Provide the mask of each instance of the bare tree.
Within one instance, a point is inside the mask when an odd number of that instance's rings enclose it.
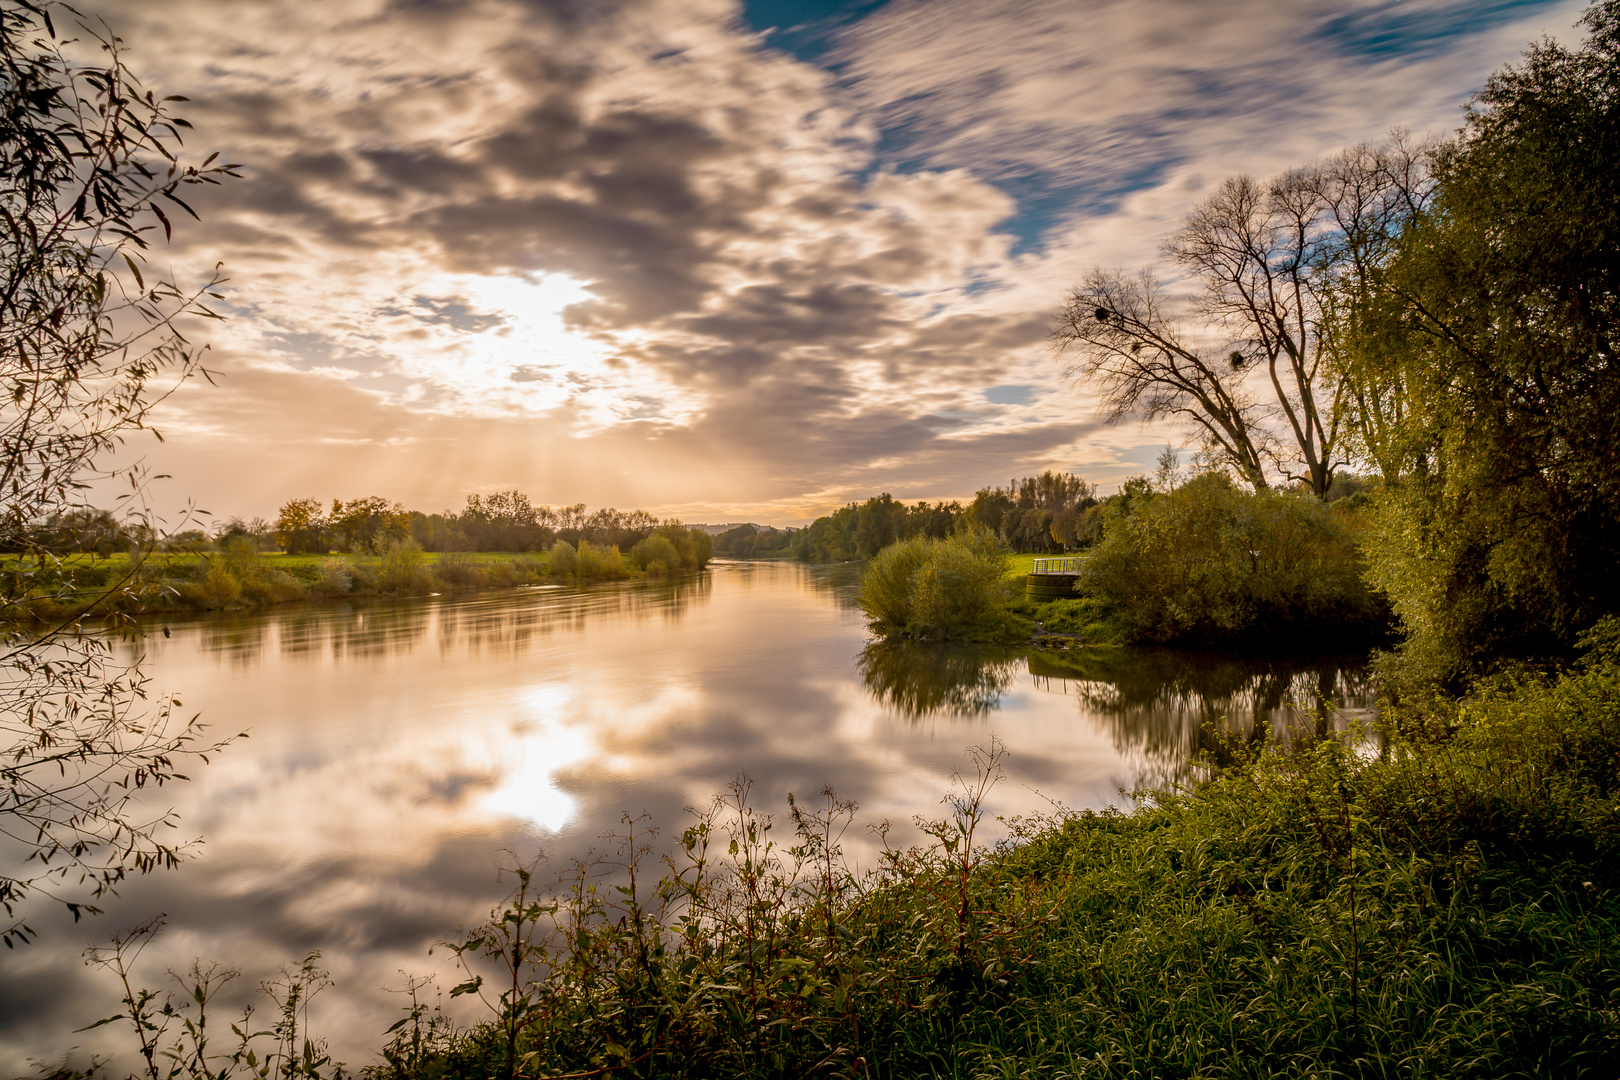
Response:
[[[1259,490],[1273,471],[1321,496],[1330,489],[1335,470],[1345,463],[1343,396],[1351,390],[1331,360],[1335,335],[1349,329],[1333,323],[1335,293],[1371,273],[1393,230],[1426,199],[1426,148],[1398,134],[1383,146],[1357,147],[1317,165],[1288,172],[1263,184],[1245,176],[1230,178],[1191,212],[1161,250],[1196,289],[1187,303],[1172,311],[1163,286],[1150,270],[1135,276],[1098,267],[1069,293],[1052,336],[1058,353],[1073,352],[1065,373],[1102,390],[1104,412],[1112,419],[1178,417],[1194,427],[1207,451]]]

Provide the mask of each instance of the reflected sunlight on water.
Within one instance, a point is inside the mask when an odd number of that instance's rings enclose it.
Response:
[[[668,838],[740,772],[753,778],[756,805],[783,818],[787,793],[810,797],[827,783],[860,804],[860,822],[891,821],[895,840],[909,842],[913,815],[933,813],[970,747],[998,736],[1011,751],[991,812],[1017,814],[1120,803],[1120,789],[1189,778],[1188,757],[1242,740],[1279,736],[1299,721],[1341,728],[1352,714],[1312,711],[1316,692],[1364,706],[1365,686],[1335,665],[1250,664],[1158,654],[1041,654],[914,646],[870,646],[852,599],[856,568],[721,562],[700,579],[558,590],[519,590],[359,605],[325,604],[170,622],[118,646],[219,730],[249,732],[186,783],[155,794],[203,844],[180,870],[130,882],[102,916],[77,925],[50,915],[37,920],[43,940],[10,958],[0,977],[0,1064],[22,1073],[28,1056],[57,1058],[71,1045],[104,1049],[106,1032],[72,1032],[116,1010],[116,991],[80,963],[81,949],[162,911],[170,928],[142,958],[151,984],[200,955],[242,969],[239,1003],[274,969],[320,948],[337,984],[311,1010],[338,1058],[362,1067],[397,1011],[401,971],[435,974],[444,988],[456,980],[439,941],[482,919],[501,894],[495,867],[543,850],[556,865],[581,857],[626,813],[646,812]],[[845,850],[863,867],[876,863],[876,841],[852,829]]]

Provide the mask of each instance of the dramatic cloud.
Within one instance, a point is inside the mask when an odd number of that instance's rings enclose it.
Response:
[[[1199,194],[1231,171],[1271,172],[1399,125],[1444,130],[1471,89],[1540,31],[1567,33],[1579,10],[1569,3],[1200,4],[1185,0],[987,5],[951,0],[852,8],[841,17],[767,33],[782,14],[714,0],[479,0],[469,3],[105,0],[92,6],[126,38],[130,62],[154,88],[189,95],[194,145],[244,163],[245,180],[208,193],[172,251],[175,266],[201,270],[221,261],[230,275],[224,328],[207,327],[219,386],[187,386],[167,403],[153,464],[174,475],[165,502],[190,494],[215,513],[270,513],[285,498],[379,493],[428,509],[458,505],[468,491],[522,486],[539,501],[635,504],[692,517],[799,519],[883,488],[903,497],[953,497],[1024,471],[1067,467],[1107,485],[1138,469],[1165,430],[1100,429],[1083,393],[1060,383],[1044,334],[1064,288],[1093,262],[1143,263]]]

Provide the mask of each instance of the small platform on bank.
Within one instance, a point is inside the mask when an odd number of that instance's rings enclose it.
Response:
[[[1026,599],[1033,601],[1043,601],[1072,597],[1084,561],[1084,557],[1054,557],[1050,558],[1038,558],[1033,561],[1032,570],[1026,577]]]

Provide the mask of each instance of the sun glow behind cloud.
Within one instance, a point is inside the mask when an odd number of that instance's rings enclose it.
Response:
[[[416,321],[415,342],[400,359],[399,372],[412,382],[404,400],[463,414],[540,415],[564,409],[576,434],[583,436],[626,421],[647,420],[668,424],[688,421],[699,405],[696,397],[660,373],[622,355],[644,336],[637,331],[587,331],[574,324],[570,314],[599,301],[586,282],[562,272],[518,275],[441,274],[423,283],[409,306],[392,309],[390,314]]]

